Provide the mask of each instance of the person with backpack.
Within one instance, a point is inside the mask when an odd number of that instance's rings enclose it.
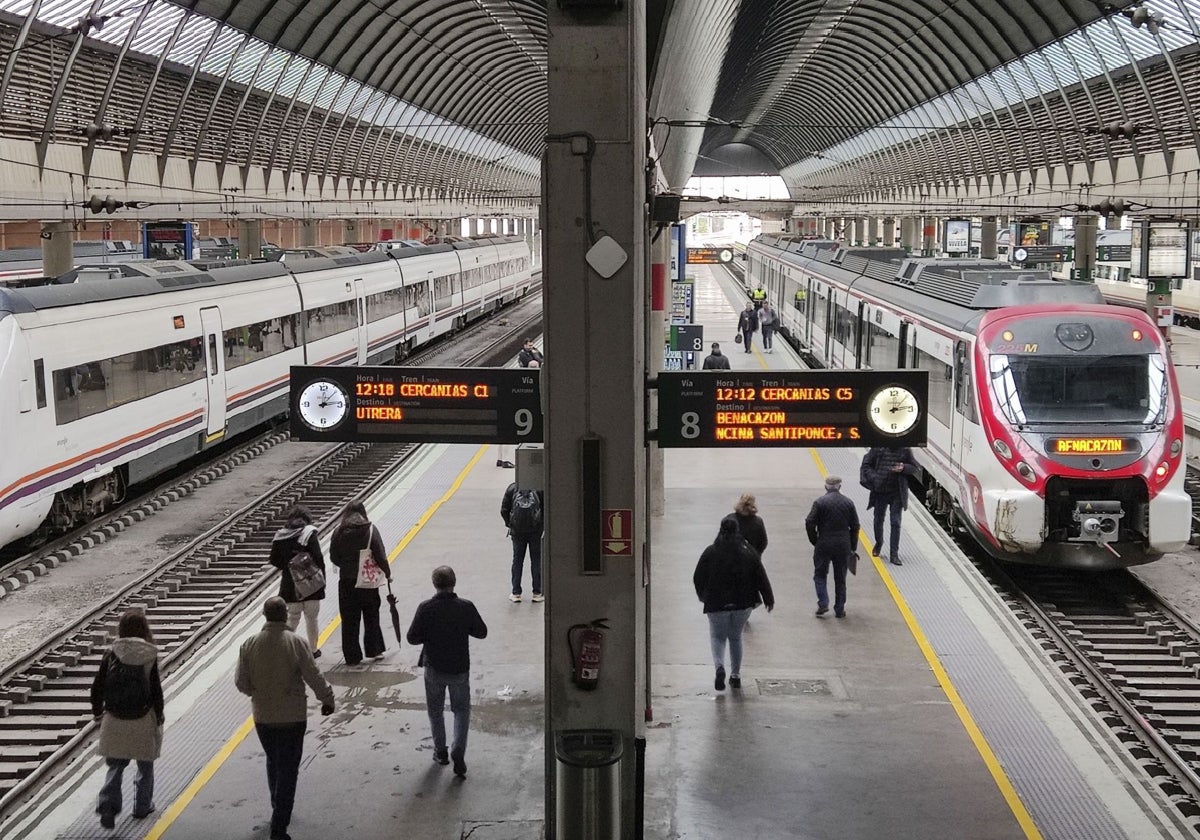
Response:
[[[537,490],[521,490],[514,481],[507,488],[503,498],[500,512],[512,541],[513,551],[510,602],[519,603],[522,599],[522,577],[525,552],[529,550],[532,584],[532,602],[539,603],[544,601],[541,582],[541,545],[544,524],[542,492]]]
[[[103,657],[91,688],[92,715],[101,722],[98,752],[107,760],[107,776],[99,794],[97,810],[103,828],[114,829],[116,815],[122,811],[122,782],[124,770],[131,760],[136,762],[134,819],[143,819],[154,811],[154,762],[161,753],[164,701],[158,666],[158,652],[144,612],[141,608],[131,608],[122,615],[118,624],[118,637]]]
[[[391,581],[391,571],[383,541],[378,529],[369,521],[363,502],[355,501],[347,505],[340,523],[331,537],[330,546],[331,561],[339,570],[338,596],[342,627],[342,647],[346,665],[358,665],[365,658],[378,658],[384,654],[386,647],[380,623],[381,598],[377,587],[360,586],[360,570],[368,559],[376,566],[384,579]],[[360,647],[359,626],[363,626],[363,639]]]
[[[289,629],[296,631],[302,614],[305,620],[307,641],[314,658],[320,658],[318,621],[321,602],[325,596],[326,569],[325,562],[310,512],[302,505],[296,505],[288,512],[286,525],[277,530],[272,540],[270,564],[281,570],[279,595],[287,604]]]

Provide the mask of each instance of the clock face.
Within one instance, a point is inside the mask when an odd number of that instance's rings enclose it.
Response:
[[[898,436],[906,433],[918,422],[920,409],[915,395],[906,388],[898,385],[888,385],[879,389],[872,394],[868,402],[868,417],[873,426],[879,431],[888,435]]]
[[[348,405],[347,395],[338,384],[325,380],[316,380],[305,387],[301,393],[298,406],[299,414],[304,423],[316,430],[329,430],[339,425],[346,416]]]

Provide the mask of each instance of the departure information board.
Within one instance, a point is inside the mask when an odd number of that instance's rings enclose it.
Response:
[[[509,443],[542,442],[543,434],[539,369],[384,367],[328,367],[296,366],[291,369],[290,398],[290,430],[293,439],[305,441],[423,443]]]
[[[665,372],[657,376],[659,419],[657,442],[660,447],[924,446],[927,434],[928,371],[918,370],[721,371]]]

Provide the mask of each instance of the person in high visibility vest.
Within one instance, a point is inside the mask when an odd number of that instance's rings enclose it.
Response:
[[[759,309],[767,297],[767,293],[760,283],[757,288],[753,289],[749,294],[755,309]]]
[[[797,289],[794,296],[794,307],[798,310],[803,309],[806,299],[806,291],[803,289]]]

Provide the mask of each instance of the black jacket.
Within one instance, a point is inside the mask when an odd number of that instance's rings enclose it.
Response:
[[[330,544],[330,561],[340,570],[339,586],[354,588],[357,579],[359,556],[361,550],[370,546],[375,561],[387,578],[391,579],[391,572],[382,538],[378,530],[366,518],[354,513],[348,520],[344,520],[333,533]]]
[[[909,495],[908,477],[917,475],[919,469],[914,460],[911,449],[907,447],[873,447],[866,453],[860,468],[860,480],[866,480],[870,485],[870,493],[867,509],[873,508],[877,503],[887,504],[897,498],[901,500],[902,508],[906,509]],[[897,463],[902,467],[901,471],[893,471]]]
[[[742,537],[761,555],[765,550],[768,544],[768,540],[764,522],[761,517],[756,514],[745,515],[735,511],[727,516],[736,521]]]
[[[769,608],[773,608],[775,603],[770,583],[758,553],[736,532],[730,536],[721,534],[702,554],[694,571],[693,582],[698,598],[704,603],[704,613],[751,608],[763,602]]]
[[[417,609],[406,635],[410,645],[424,645],[422,659],[424,664],[439,672],[449,674],[461,674],[469,671],[469,637],[481,639],[486,638],[488,629],[472,601],[460,598],[454,592],[438,592],[434,597],[421,603]]]
[[[522,348],[518,355],[518,364],[523,368],[528,368],[531,361],[537,361],[540,368],[544,363],[544,357],[542,353],[536,349],[528,350]]]
[[[859,518],[853,501],[843,495],[837,490],[827,490],[825,495],[815,500],[805,522],[806,530],[810,543],[815,546],[818,554],[840,555],[844,557],[852,550],[860,528]]]
[[[319,600],[325,598],[325,588],[323,587],[304,599],[297,598],[294,583],[289,566],[290,560],[301,550],[300,538],[305,527],[309,527],[303,521],[289,522],[287,526],[278,530],[273,538],[269,562],[281,571],[279,595],[287,602],[294,603],[303,600]],[[315,527],[305,547],[321,568],[323,573],[327,575],[325,562]]]
[[[731,369],[730,360],[722,353],[718,349],[707,356],[703,361],[702,369],[711,370]]]
[[[743,310],[739,316],[738,326],[738,330],[742,332],[756,332],[759,325],[756,310],[750,309],[748,310]]]

